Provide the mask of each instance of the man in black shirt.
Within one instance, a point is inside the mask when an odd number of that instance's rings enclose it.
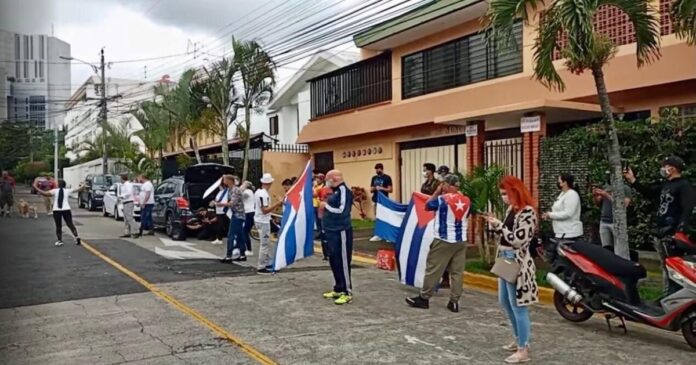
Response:
[[[375,218],[376,216],[377,198],[379,193],[381,193],[388,197],[389,193],[393,192],[392,180],[390,176],[384,173],[384,167],[382,163],[377,163],[375,166],[376,175],[372,177],[370,186],[371,186],[370,190],[373,194],[372,199],[374,206]],[[375,235],[369,240],[373,242],[382,241],[381,237]]]
[[[638,182],[633,172],[629,167],[624,174],[626,179],[637,191],[646,196],[651,197],[659,195],[659,203],[656,220],[659,236],[655,245],[656,250],[660,256],[663,273],[664,294],[668,295],[679,289],[669,279],[664,263],[667,254],[665,246],[676,232],[687,232],[690,218],[696,204],[696,193],[688,180],[681,176],[686,164],[680,157],[671,156],[664,159],[661,164],[660,175],[668,181],[661,184],[653,185],[645,185]]]
[[[435,177],[435,172],[436,168],[434,164],[430,163],[425,163],[423,166],[423,176],[425,180],[422,185],[420,191],[421,193],[429,195],[433,195],[440,183]]]

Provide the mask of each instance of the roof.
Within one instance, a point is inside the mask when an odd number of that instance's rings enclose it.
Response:
[[[169,157],[178,155],[184,153],[192,153],[195,151],[191,148],[185,148],[187,149],[164,153],[162,157]],[[199,152],[214,148],[220,148],[222,143],[218,142],[217,143],[209,144],[198,147]],[[264,133],[255,133],[257,134],[252,134],[250,140],[262,139],[266,137],[272,141],[276,139]],[[228,140],[228,145],[233,145],[240,144],[244,141],[240,138],[232,138]]]
[[[354,35],[354,41],[357,47],[363,48],[396,35],[453,13],[467,8],[472,5],[483,2],[483,0],[436,0],[416,8],[401,15],[377,24],[361,32]]]
[[[273,99],[268,106],[268,110],[276,110],[291,103],[292,98],[300,92],[305,86],[308,80],[327,72],[347,65],[359,60],[359,55],[353,52],[339,51],[319,51],[312,56],[275,94]]]

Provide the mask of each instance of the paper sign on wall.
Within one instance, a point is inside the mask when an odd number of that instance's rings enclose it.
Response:
[[[471,125],[467,125],[465,131],[466,138],[467,137],[472,137],[477,136],[478,132],[478,126],[475,124]]]
[[[521,118],[521,122],[520,125],[521,129],[521,133],[526,133],[537,132],[541,130],[541,116],[533,116],[531,117],[525,117]]]

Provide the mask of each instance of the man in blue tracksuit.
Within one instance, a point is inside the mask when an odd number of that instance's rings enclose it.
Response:
[[[324,298],[334,299],[334,303],[340,305],[350,303],[352,299],[352,289],[350,269],[353,243],[353,234],[351,218],[351,212],[353,201],[353,195],[351,189],[344,183],[342,174],[338,169],[327,172],[326,179],[326,186],[332,188],[333,192],[319,207],[324,210],[322,222],[329,251],[329,259],[335,282],[334,290],[324,293]]]

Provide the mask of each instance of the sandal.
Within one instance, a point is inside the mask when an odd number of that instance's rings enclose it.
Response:
[[[514,341],[509,344],[501,347],[503,350],[513,352],[517,352],[518,348],[517,341]]]
[[[505,362],[506,363],[515,364],[527,362],[531,361],[528,352],[519,352],[519,351],[504,360]]]

